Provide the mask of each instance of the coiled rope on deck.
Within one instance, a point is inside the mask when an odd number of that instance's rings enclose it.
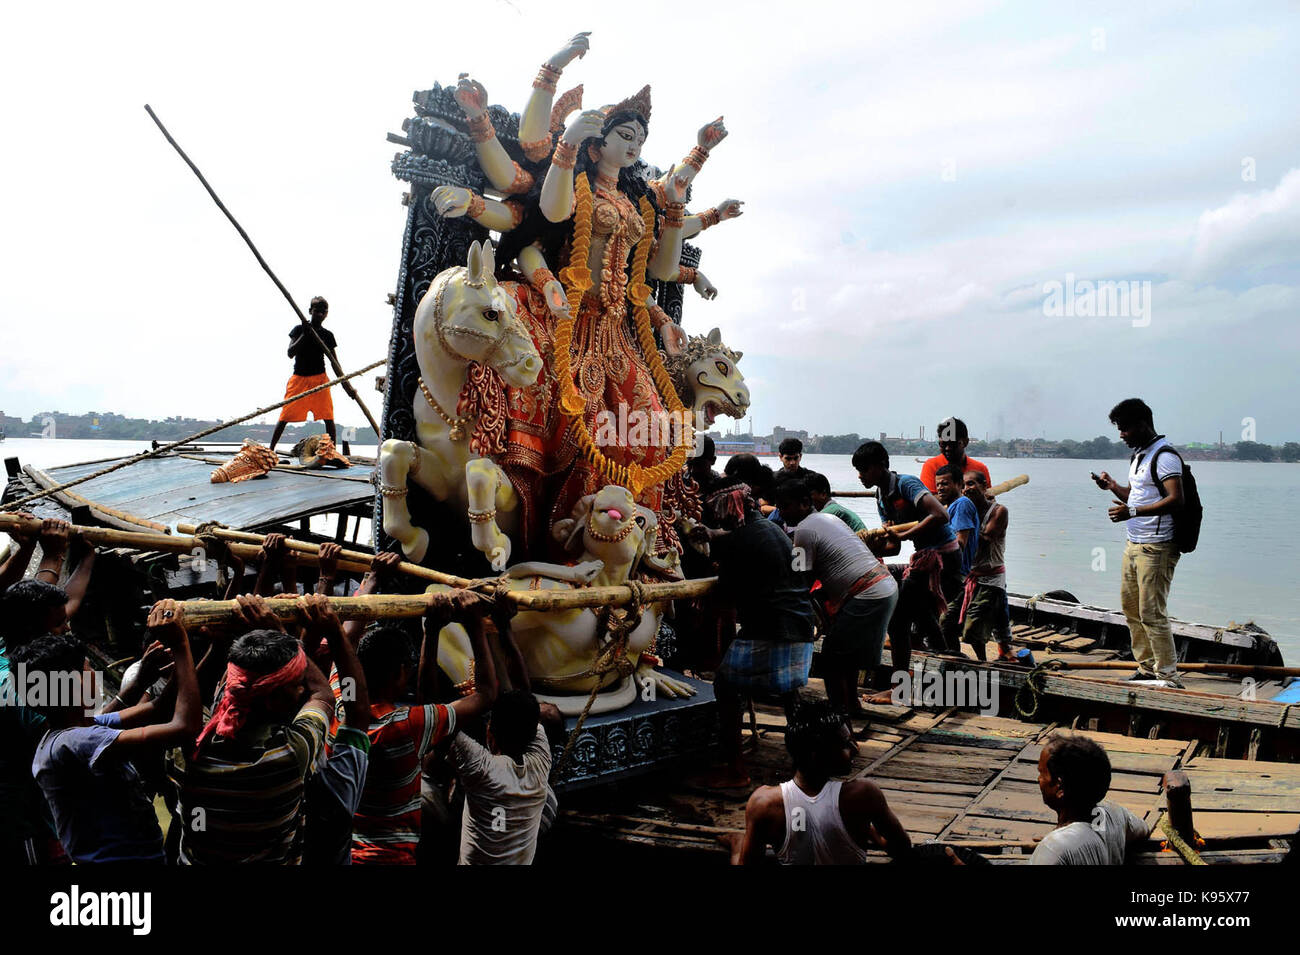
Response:
[[[1038,713],[1040,706],[1040,697],[1048,694],[1042,682],[1047,671],[1057,670],[1061,667],[1059,661],[1049,661],[1041,664],[1034,668],[1027,676],[1024,684],[1018,689],[1013,702],[1016,711],[1021,720],[1032,721]],[[1028,702],[1021,703],[1026,697]]]

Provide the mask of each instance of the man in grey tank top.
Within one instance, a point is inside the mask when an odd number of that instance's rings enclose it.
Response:
[[[785,523],[793,529],[795,567],[810,580],[821,583],[817,593],[823,604],[827,622],[822,635],[821,661],[827,696],[831,706],[853,718],[863,714],[858,692],[858,676],[863,669],[872,670],[879,664],[886,631],[898,599],[898,588],[887,568],[872,554],[865,543],[838,518],[814,510],[809,486],[803,481],[789,480],[777,486],[775,497]]]
[[[800,865],[860,864],[866,861],[868,850],[882,848],[897,860],[911,855],[911,840],[876,784],[862,778],[845,781],[833,778],[850,774],[857,747],[841,714],[823,700],[801,702],[790,718],[785,740],[795,769],[794,778],[778,786],[762,786],[751,795],[746,808],[746,831],[732,841],[732,864],[762,864],[770,845],[781,863]]]

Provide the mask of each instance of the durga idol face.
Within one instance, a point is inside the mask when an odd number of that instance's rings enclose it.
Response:
[[[601,158],[607,160],[621,168],[627,168],[636,163],[639,158],[647,136],[647,128],[637,120],[630,119],[615,126],[605,135],[601,148]]]

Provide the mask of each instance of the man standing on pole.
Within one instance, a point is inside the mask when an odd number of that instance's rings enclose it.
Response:
[[[327,382],[329,378],[325,372],[325,353],[322,344],[331,351],[336,350],[336,338],[322,327],[328,313],[328,304],[324,298],[317,296],[310,303],[311,326],[299,324],[291,330],[288,356],[294,359],[294,372],[287,384],[284,398],[288,399]],[[288,422],[306,422],[309,413],[318,421],[322,421],[331,442],[337,441],[330,388],[292,402],[282,408],[270,443],[273,452]]]

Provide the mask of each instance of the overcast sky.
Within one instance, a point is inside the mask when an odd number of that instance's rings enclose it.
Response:
[[[507,109],[522,109],[538,64],[577,30],[592,30],[592,52],[566,69],[561,88],[583,81],[589,106],[620,100],[650,81],[655,102],[645,157],[662,167],[684,155],[701,123],[724,113],[730,133],[696,181],[696,208],[733,196],[745,200],[745,216],[704,234],[702,268],[721,291],[713,303],[687,292],[687,330],[721,328],[751,382],[755,428],[900,434],[957,412],[977,435],[1083,437],[1110,432],[1105,413],[1119,397],[1143,395],[1174,440],[1239,440],[1246,417],[1268,443],[1300,439],[1294,381],[1300,342],[1300,14],[1294,4],[1054,4],[981,2],[665,4],[429,1],[420,3],[26,4],[8,9],[0,56],[6,146],[0,152],[0,408],[8,413],[112,411],[134,416],[233,417],[279,399],[291,365],[284,353],[293,313],[141,107],[150,102],[301,302],[325,294],[343,365],[354,368],[385,355],[405,212],[385,136],[411,114],[410,93],[471,71]],[[1044,313],[1049,289],[1072,280],[1138,282],[1128,314]],[[336,391],[340,422],[361,424],[360,414]],[[377,414],[382,402],[367,380],[363,394]]]

